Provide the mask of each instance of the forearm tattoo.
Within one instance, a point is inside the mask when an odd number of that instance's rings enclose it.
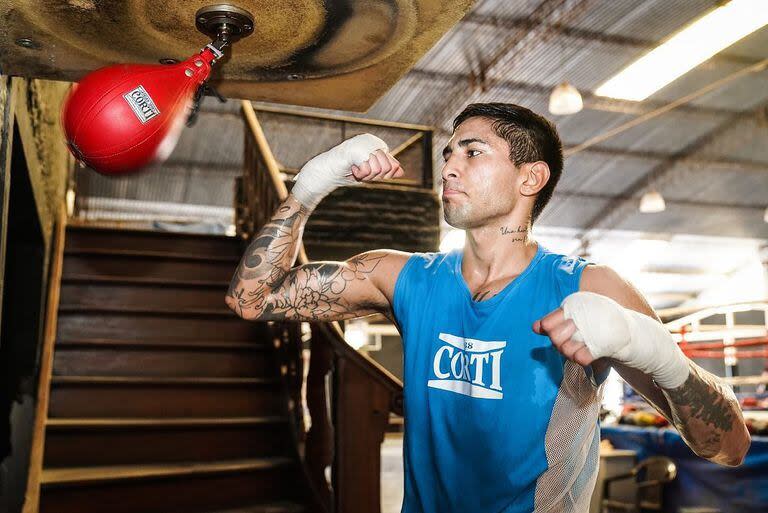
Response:
[[[385,256],[367,253],[344,262],[323,262],[311,263],[291,269],[297,253],[303,228],[309,213],[303,208],[284,204],[246,250],[229,288],[230,304],[241,317],[263,320],[302,320],[325,321],[346,319],[380,311],[387,306],[364,301],[353,304],[344,298],[344,293],[350,291],[356,280],[366,280]]]
[[[723,443],[738,424],[742,422],[739,405],[730,389],[716,377],[691,362],[689,377],[683,385],[675,389],[663,391],[670,404],[674,425],[691,448],[700,456],[709,458],[718,454],[723,447]]]
[[[344,293],[354,286],[356,280],[366,280],[379,264],[383,256],[362,255],[343,263],[329,262],[311,263],[292,270],[271,296],[271,300],[261,299],[265,303],[259,306],[263,311],[262,318],[266,320],[275,320],[298,319],[317,321],[341,320],[380,311],[384,305],[375,304],[371,301],[352,303],[344,299]]]

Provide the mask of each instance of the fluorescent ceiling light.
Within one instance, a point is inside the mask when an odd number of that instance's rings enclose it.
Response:
[[[602,85],[595,91],[596,95],[620,99],[639,101],[644,99],[719,52],[747,35],[768,24],[768,6],[766,0],[733,0],[727,4],[713,10],[673,36],[668,40],[639,59]]]

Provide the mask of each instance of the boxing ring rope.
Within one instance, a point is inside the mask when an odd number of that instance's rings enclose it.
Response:
[[[768,302],[751,302],[746,303],[706,308],[665,324],[685,355],[691,358],[724,360],[727,375],[722,378],[731,386],[768,384],[768,373],[754,376],[735,376],[739,360],[759,358],[768,359],[768,306]],[[742,312],[762,312],[764,319],[764,325],[755,325],[737,324],[734,314]],[[725,316],[725,324],[702,324],[702,322],[715,316]]]

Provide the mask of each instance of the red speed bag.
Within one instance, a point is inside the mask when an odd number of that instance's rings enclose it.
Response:
[[[75,157],[99,173],[110,175],[117,175],[137,171],[151,163],[164,161],[176,145],[197,89],[209,76],[215,56],[207,46],[200,54],[180,63],[169,65],[120,64],[99,69],[85,76],[74,88],[64,103],[62,118],[68,147]]]

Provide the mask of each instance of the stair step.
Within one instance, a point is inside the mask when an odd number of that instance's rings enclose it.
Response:
[[[97,375],[189,377],[262,377],[276,374],[276,368],[272,354],[262,351],[255,354],[243,354],[241,349],[221,348],[184,348],[182,353],[176,348],[136,347],[107,347],[101,346],[81,348],[65,347],[58,346],[54,354],[53,375],[71,375],[92,376]]]
[[[282,414],[284,410],[283,398],[277,387],[279,380],[254,378],[152,378],[85,376],[56,376],[52,379],[49,417],[121,418],[130,417],[206,417],[210,416],[241,417],[268,416]]]
[[[240,260],[240,255],[211,255],[199,254],[192,252],[188,253],[167,251],[154,251],[147,249],[117,249],[92,247],[74,248],[67,246],[63,253],[70,256],[85,255],[127,257],[150,258],[156,260],[172,260],[201,262],[226,262],[236,266]]]
[[[295,503],[285,502],[277,503],[255,505],[242,508],[212,511],[207,513],[304,513],[308,510],[303,505]]]
[[[233,349],[255,351],[263,351],[269,349],[271,346],[265,343],[247,342],[238,342],[194,340],[147,340],[149,339],[135,340],[105,339],[89,339],[83,338],[81,339],[61,340],[57,341],[57,348],[64,347],[91,347],[124,348],[143,348],[148,347],[160,349],[176,349],[180,350],[193,349]]]
[[[201,288],[169,285],[102,282],[100,283],[63,283],[61,289],[60,310],[70,311],[108,309],[123,311],[128,310],[132,311],[199,312],[211,311],[218,313],[231,313],[225,302],[227,287]]]
[[[239,257],[241,253],[242,243],[238,238],[218,235],[175,233],[156,231],[132,230],[92,227],[68,227],[66,237],[66,249],[73,250],[81,250],[98,249],[102,250],[115,249],[134,250],[138,248],[155,252],[193,254],[208,256],[229,257]]]
[[[149,316],[163,315],[180,316],[207,316],[214,317],[218,316],[225,317],[238,318],[224,303],[222,294],[222,308],[189,308],[181,309],[175,306],[171,307],[154,307],[150,308],[146,306],[110,306],[88,305],[59,305],[59,314],[78,313],[86,313],[102,315],[117,314],[121,314],[125,313]]]
[[[184,418],[167,418],[163,417],[153,418],[50,418],[45,421],[48,429],[70,428],[87,429],[126,428],[163,427],[177,427],[182,426],[186,427],[213,426],[241,426],[286,423],[288,418],[280,416],[263,416],[259,417],[240,417],[226,418],[216,417]]]
[[[272,341],[272,329],[265,322],[249,322],[238,317],[233,313],[217,315],[195,315],[191,314],[156,312],[149,314],[142,312],[120,311],[69,311],[65,310],[60,312],[58,320],[58,340],[66,340],[87,338],[92,339],[158,339],[162,333],[162,339],[173,340],[218,340],[234,342],[261,341]]]
[[[102,483],[108,481],[153,478],[157,477],[202,475],[229,472],[270,469],[293,464],[292,460],[288,458],[261,458],[224,461],[209,463],[192,462],[186,463],[147,465],[131,465],[102,467],[76,467],[42,470],[41,485],[59,484],[78,485],[94,483]]]
[[[70,274],[61,280],[63,284],[90,284],[99,283],[118,285],[144,285],[198,288],[222,288],[227,289],[229,285],[229,281],[224,281],[180,279],[170,279],[161,277],[157,278],[136,276],[110,276],[106,275]]]
[[[131,278],[166,280],[188,280],[192,276],[197,281],[208,281],[229,283],[238,265],[238,261],[204,261],[160,259],[149,256],[134,256],[110,254],[79,254],[71,253],[64,255],[63,270],[63,279],[82,276],[102,276],[116,278]]]
[[[122,376],[52,376],[51,380],[52,384],[91,384],[95,385],[104,384],[141,385],[153,385],[157,386],[166,385],[190,385],[194,386],[201,385],[219,385],[223,386],[240,385],[255,385],[274,384],[280,381],[275,378],[256,378],[250,377],[246,378],[240,377],[236,378],[210,377],[144,377]]]
[[[104,467],[81,470],[76,468],[45,471],[40,503],[40,513],[166,513],[205,513],[213,511],[241,508],[246,505],[282,502],[303,502],[305,498],[298,466],[285,459],[248,460],[180,465]]]
[[[49,419],[46,426],[46,439],[44,461],[44,468],[128,465],[181,462],[193,460],[206,461],[284,456],[292,453],[293,442],[287,417],[272,416],[268,417],[233,418],[153,419]]]

